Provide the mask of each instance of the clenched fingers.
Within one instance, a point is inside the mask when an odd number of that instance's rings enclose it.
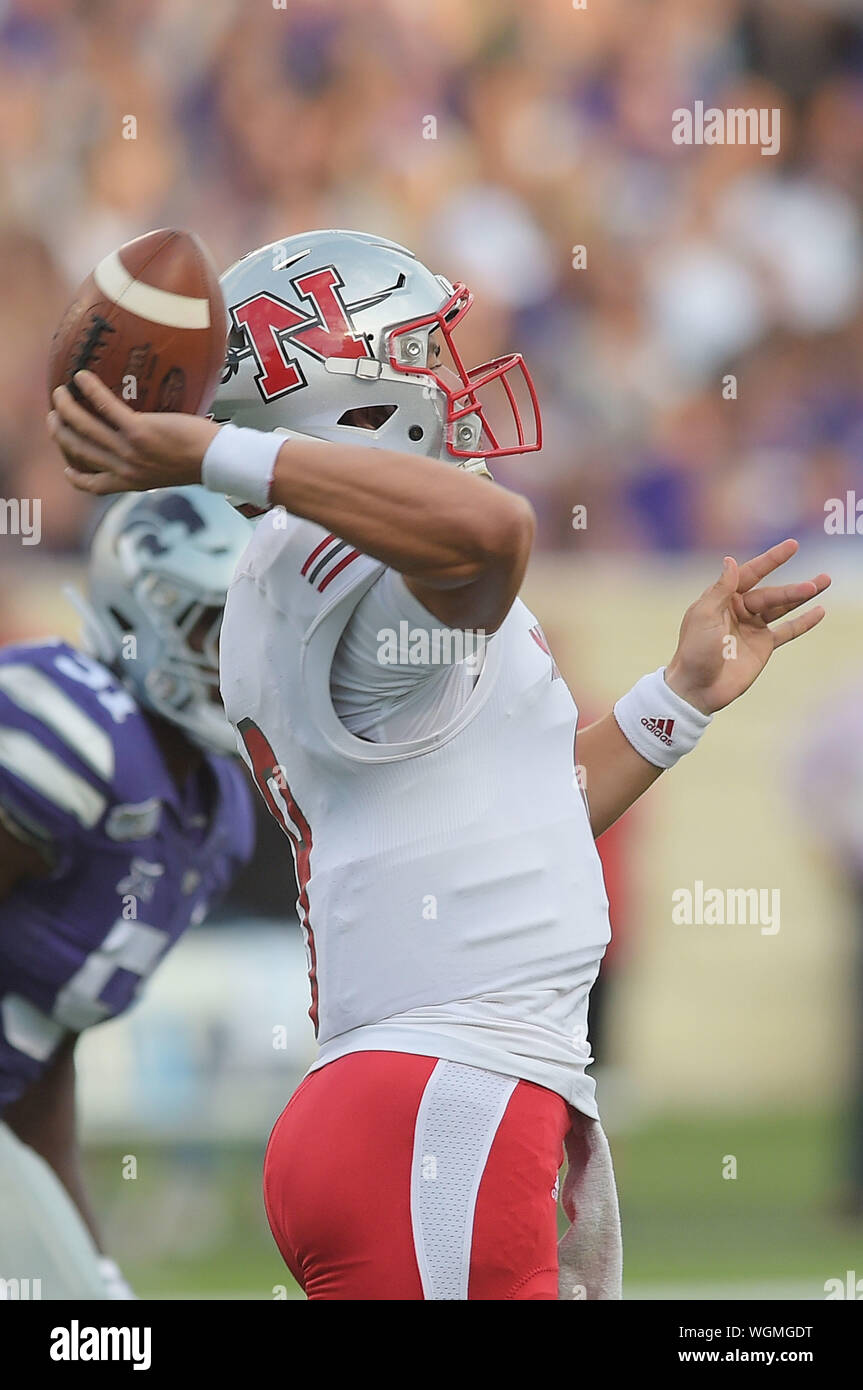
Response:
[[[100,495],[139,490],[146,485],[134,480],[123,478],[112,472],[102,472],[82,471],[69,464],[64,470],[65,477],[76,489],[94,495]]]
[[[115,447],[95,442],[59,421],[59,416],[54,415],[54,419],[49,418],[49,432],[68,462],[78,468],[100,472],[120,470],[129,462],[126,458],[120,456]]]
[[[123,402],[92,372],[82,369],[74,375],[73,382],[76,391],[87,401],[93,412],[115,430],[122,431],[129,428],[135,421],[135,412]]]
[[[68,387],[57,387],[52,396],[53,409],[48,418],[49,430],[55,438],[54,427],[63,426],[82,438],[111,451],[128,450],[128,442],[120,432],[77,401]]]

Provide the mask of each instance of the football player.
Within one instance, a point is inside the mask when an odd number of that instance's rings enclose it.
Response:
[[[82,1030],[127,1010],[157,965],[190,924],[200,922],[253,850],[252,805],[244,769],[218,696],[218,643],[226,588],[252,528],[223,500],[197,486],[119,498],[102,517],[92,543],[87,599],[81,599],[86,651],[56,640],[6,646],[0,656],[0,1290],[19,1289],[21,1280],[39,1280],[43,1299],[133,1297],[114,1262],[105,1255],[82,1181],[75,1135],[75,1044]]]
[[[75,378],[92,412],[59,388],[48,423],[75,486],[91,493],[196,482],[269,512],[260,523],[228,594],[221,692],[262,795],[294,849],[319,1055],[272,1131],[265,1164],[265,1196],[272,1231],[288,1265],[311,1299],[550,1299],[620,1297],[619,1227],[612,1170],[596,1107],[586,1027],[588,996],[609,937],[607,901],[594,840],[702,735],[715,713],[749,688],[776,648],[811,630],[825,614],[820,606],[778,623],[827,586],[830,579],[758,585],[797,551],[791,540],[742,565],[727,557],[718,580],[686,611],[674,655],[575,739],[578,712],[537,621],[518,597],[535,527],[527,501],[488,480],[494,458],[536,449],[541,442],[536,393],[519,354],[465,367],[457,338],[472,295],[433,273],[401,246],[360,232],[325,231],[295,236],[242,258],[222,279],[233,330],[213,419],[134,413],[86,372]],[[569,1161],[563,1204],[574,1224],[557,1250],[555,1198],[564,1145]]]

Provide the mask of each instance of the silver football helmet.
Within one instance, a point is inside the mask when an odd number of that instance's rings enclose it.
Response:
[[[111,669],[144,707],[179,727],[195,745],[220,753],[236,753],[236,737],[224,713],[219,694],[218,643],[226,593],[238,561],[255,529],[223,498],[197,485],[126,494],[111,504],[98,525],[91,543],[87,597],[67,591],[83,619],[83,644],[90,653]]]
[[[220,280],[230,320],[226,366],[212,406],[213,419],[268,431],[281,428],[332,441],[344,440],[447,460],[470,470],[484,472],[486,459],[540,448],[541,427],[535,389],[520,354],[511,354],[474,368],[464,367],[453,334],[473,303],[470,290],[432,273],[408,250],[388,240],[359,232],[327,230],[293,236],[251,252],[230,268]]]

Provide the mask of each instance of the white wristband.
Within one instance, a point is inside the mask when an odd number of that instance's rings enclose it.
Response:
[[[701,712],[677,695],[664,681],[665,667],[641,678],[632,689],[617,702],[613,711],[617,723],[626,738],[640,755],[657,767],[668,768],[693,749],[714,717]]]
[[[270,503],[270,492],[277,454],[285,441],[285,431],[265,432],[227,424],[222,426],[207,448],[202,463],[201,481],[207,489],[265,509]]]

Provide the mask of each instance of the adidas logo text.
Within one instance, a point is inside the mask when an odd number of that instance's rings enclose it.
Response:
[[[641,724],[652,734],[665,744],[669,746],[672,742],[672,733],[675,721],[674,719],[658,718],[654,717],[648,718],[641,719]]]

